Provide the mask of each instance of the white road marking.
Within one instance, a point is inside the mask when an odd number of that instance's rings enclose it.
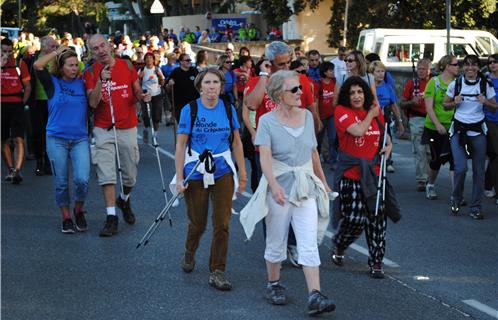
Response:
[[[467,299],[469,300],[462,300],[464,303],[488,315],[497,319],[498,319],[498,310],[492,308],[476,300],[472,299]]]
[[[351,246],[350,244],[350,248],[366,256],[369,256],[368,250],[365,248],[356,244],[352,244]],[[398,268],[401,266],[400,265],[390,259],[384,258],[383,261],[384,264],[392,268]],[[329,238],[332,238],[334,234],[330,231],[327,230],[325,233],[325,236]]]
[[[369,255],[367,249],[355,244],[353,244],[349,247],[356,251],[367,256]],[[383,261],[385,265],[386,265],[393,268],[398,268],[401,266],[400,265],[393,261],[386,258],[385,257]],[[171,153],[160,147],[158,147],[158,151],[170,158],[174,160],[175,158],[174,154]],[[242,195],[247,198],[249,198],[253,195],[245,191],[240,195]],[[326,231],[325,235],[330,238],[334,237],[333,236],[333,233],[329,231]],[[139,134],[138,136],[140,140],[142,138]],[[148,144],[148,145],[152,147],[152,145]]]

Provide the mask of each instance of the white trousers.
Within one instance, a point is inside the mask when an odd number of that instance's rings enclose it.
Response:
[[[309,199],[303,202],[301,206],[297,207],[287,202],[282,206],[277,203],[269,193],[267,198],[269,209],[268,215],[265,218],[267,234],[266,239],[266,247],[264,257],[268,262],[277,263],[284,261],[287,257],[287,243],[289,224],[292,224],[296,239],[298,255],[298,263],[304,266],[311,267],[316,267],[320,265],[320,259],[318,250],[317,237],[318,214],[316,200],[314,199]]]

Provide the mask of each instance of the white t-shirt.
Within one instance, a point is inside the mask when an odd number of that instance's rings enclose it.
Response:
[[[342,77],[347,74],[347,70],[345,61],[343,60],[341,60],[337,57],[330,61],[334,64],[334,71],[335,77],[336,79],[340,78],[344,78]]]
[[[463,123],[476,123],[484,119],[485,116],[483,108],[483,104],[479,102],[477,95],[480,94],[480,84],[481,78],[475,84],[471,85],[466,84],[465,81],[462,81],[462,86],[460,91],[460,95],[463,95],[463,99],[461,103],[455,108],[454,118]],[[446,96],[453,98],[455,94],[455,80],[450,83],[446,92]],[[496,94],[493,87],[487,84],[485,94],[487,99],[493,98]],[[475,95],[477,96],[464,96],[466,95]]]
[[[153,96],[157,96],[157,95],[161,94],[161,88],[159,84],[159,79],[157,73],[158,71],[164,77],[162,74],[161,70],[157,67],[154,66],[153,68],[144,67],[144,76],[142,79],[142,89],[145,90]]]

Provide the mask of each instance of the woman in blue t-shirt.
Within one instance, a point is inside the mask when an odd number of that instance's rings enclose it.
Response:
[[[182,107],[178,129],[175,164],[176,168],[176,192],[184,192],[189,220],[187,236],[184,255],[181,262],[181,266],[184,272],[189,273],[193,271],[195,264],[195,255],[202,235],[206,228],[209,203],[210,198],[213,206],[212,213],[213,237],[209,262],[209,284],[219,290],[231,290],[231,284],[225,275],[225,271],[228,249],[229,228],[234,191],[243,192],[247,181],[242,145],[239,133],[239,124],[234,107],[225,103],[219,96],[225,79],[222,71],[210,68],[198,74],[193,84],[199,92],[201,97]],[[201,164],[185,185],[183,181],[193,169],[200,156],[207,149],[212,153],[215,166],[214,172],[205,171],[208,160]],[[237,164],[238,172],[236,172],[232,156]],[[192,118],[196,120],[191,124]]]
[[[76,52],[68,47],[60,47],[54,52],[41,56],[33,65],[37,76],[47,93],[49,114],[46,130],[47,151],[54,173],[56,202],[60,209],[63,217],[62,232],[70,234],[75,233],[75,229],[79,231],[87,231],[87,225],[83,207],[88,191],[88,185],[90,170],[90,158],[87,123],[87,100],[84,83],[80,76],[79,62]],[[74,196],[75,202],[73,212],[75,221],[73,222],[70,212],[70,198],[68,182],[69,172],[69,162],[71,162],[74,190]],[[48,64],[51,68],[51,73],[45,68]]]
[[[225,78],[224,85],[224,89],[222,92],[222,97],[232,104],[238,107],[238,96],[236,84],[237,79],[235,74],[232,69],[233,62],[229,55],[223,54],[218,58],[217,63],[218,67],[223,73]]]
[[[488,154],[489,160],[485,175],[485,188],[484,195],[491,198],[498,193],[498,110],[490,110],[485,107],[484,111],[486,119],[486,123],[488,130],[487,138],[488,142]],[[488,78],[492,83],[496,94],[495,98],[498,103],[498,54],[489,55],[487,63],[489,71]],[[495,201],[495,204],[498,205],[498,196]]]

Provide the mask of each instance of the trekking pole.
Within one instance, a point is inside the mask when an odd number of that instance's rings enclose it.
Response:
[[[166,187],[165,185],[163,173],[161,164],[159,152],[158,148],[159,146],[157,142],[156,133],[154,128],[154,124],[152,120],[151,113],[150,103],[146,102],[147,111],[151,129],[152,135],[152,141],[155,151],[158,164],[160,176],[162,184],[162,190],[166,204],[168,203],[168,199]],[[170,221],[170,226],[172,226],[172,222],[171,217],[168,212],[169,223]],[[143,90],[144,93],[147,93],[147,90]]]
[[[160,223],[164,220],[166,213],[168,213],[171,208],[176,200],[180,197],[181,193],[176,193],[168,202],[153,222],[147,231],[137,245],[136,248],[137,250],[143,243],[143,246],[146,246],[150,239],[157,229]],[[186,186],[191,177],[195,172],[201,163],[205,161],[210,155],[211,157],[210,163],[212,163],[212,167],[209,171],[215,171],[214,163],[212,159],[212,155],[207,148],[199,157],[195,165],[186,178],[182,182],[183,186]]]
[[[112,129],[114,134],[114,142],[115,146],[117,163],[119,179],[120,181],[120,186],[121,194],[124,194],[124,189],[123,185],[122,172],[121,164],[120,160],[118,143],[117,136],[117,132],[115,124],[115,119],[113,106],[112,102],[111,87],[111,80],[110,78],[107,82],[108,88],[107,88],[109,99],[109,103],[111,115],[111,126],[106,130],[108,131]]]
[[[383,153],[381,157],[379,175],[378,183],[377,188],[377,193],[375,211],[375,216],[379,215],[378,214],[380,204],[381,196],[381,191],[382,193],[382,201],[386,200],[385,199],[385,181],[386,167],[387,159],[385,153]],[[383,149],[386,145],[387,141],[387,132],[388,124],[389,123],[385,122],[384,134],[382,147]]]

